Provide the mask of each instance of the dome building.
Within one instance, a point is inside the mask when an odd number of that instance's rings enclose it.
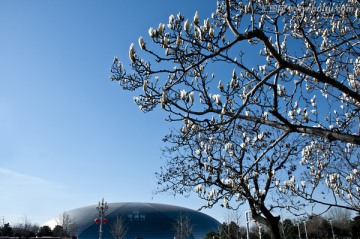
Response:
[[[119,217],[121,218],[126,229],[126,234],[124,238],[129,239],[141,238],[142,239],[175,239],[176,231],[181,226],[176,226],[180,218],[189,218],[191,230],[191,235],[186,238],[193,239],[203,239],[209,231],[217,231],[220,225],[218,221],[211,217],[203,213],[190,209],[171,205],[152,203],[140,203],[128,202],[126,203],[108,203],[108,208],[105,213],[107,223],[103,225],[103,230],[102,239],[114,239],[111,228]],[[70,210],[65,213],[74,220],[78,239],[99,239],[99,225],[93,221],[100,216],[95,205]],[[46,225],[53,226],[57,225],[57,218],[47,221]]]

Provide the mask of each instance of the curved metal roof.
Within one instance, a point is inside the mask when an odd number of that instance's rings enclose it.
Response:
[[[150,203],[125,202],[123,203],[108,203],[108,209],[105,215],[109,222],[103,225],[103,239],[114,239],[110,231],[112,223],[114,223],[118,217],[122,218],[128,230],[125,238],[159,239],[166,238],[174,238],[175,232],[175,224],[179,217],[184,216],[189,217],[192,228],[192,235],[188,238],[197,239],[203,239],[208,231],[217,231],[220,223],[213,218],[203,213],[190,209],[182,207],[164,204]],[[66,212],[75,222],[79,239],[95,239],[99,238],[99,225],[94,223],[94,219],[98,217],[97,205],[92,205],[75,209]],[[56,218],[47,222],[46,225],[55,226],[57,220]]]

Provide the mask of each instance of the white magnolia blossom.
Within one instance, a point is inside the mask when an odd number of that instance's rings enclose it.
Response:
[[[184,24],[184,31],[187,32],[190,30],[190,25],[189,20],[186,20]]]
[[[277,91],[279,96],[282,96],[286,94],[285,86],[278,84],[277,87],[278,91]]]
[[[199,18],[198,11],[196,11],[194,17],[194,24],[197,25],[199,24]]]
[[[150,37],[153,38],[156,36],[156,30],[151,27],[150,27],[148,31]]]
[[[212,39],[215,35],[215,33],[214,28],[210,27],[209,30],[209,35]]]
[[[275,183],[276,186],[278,187],[280,184],[280,180],[276,180]]]
[[[210,41],[209,43],[208,41],[207,45],[207,49],[210,51],[213,51],[213,46]]]
[[[194,101],[194,92],[190,92],[189,95],[189,100],[192,104]]]
[[[166,48],[169,44],[169,38],[165,37],[162,39],[162,44],[163,48]]]
[[[178,35],[176,40],[176,44],[177,46],[181,45],[183,41],[181,39],[179,35]]]
[[[147,90],[148,80],[144,80],[143,85],[143,89],[146,94]]]
[[[171,51],[171,49],[170,48],[166,48],[165,53],[166,56],[170,55]]]
[[[143,39],[144,38],[140,36],[138,40],[138,41],[140,48],[144,50],[145,48],[145,44]]]
[[[225,208],[228,208],[229,207],[229,203],[227,199],[225,197],[224,199],[224,203],[223,204]]]
[[[157,29],[158,34],[161,35],[164,33],[165,28],[165,24],[160,23]]]
[[[204,24],[203,28],[206,32],[210,27],[210,22],[208,18],[206,19],[204,19]]]
[[[197,193],[201,192],[203,187],[202,188],[202,184],[199,185],[195,187],[195,192]]]
[[[180,98],[183,100],[187,99],[186,98],[187,93],[186,90],[181,90],[180,93]]]
[[[169,21],[167,25],[169,29],[173,29],[173,24],[175,20],[175,19],[174,15],[170,15],[169,17]]]
[[[135,59],[136,53],[134,47],[134,46],[133,42],[130,46],[129,51],[129,58],[132,63],[135,63],[136,57]]]
[[[227,150],[228,152],[228,150],[233,148],[233,147],[232,143],[228,142],[229,143],[226,143],[224,148],[226,152]]]
[[[301,181],[301,184],[304,189],[306,186],[306,181]]]
[[[201,149],[197,149],[196,151],[195,149],[195,154],[197,155],[201,155]]]
[[[160,102],[161,104],[161,108],[163,108],[164,109],[167,102],[167,98],[165,90],[164,92],[163,90]]]
[[[220,95],[219,94],[215,94],[214,96],[213,94],[213,99],[214,99],[216,104],[218,105],[222,105],[220,98]]]
[[[265,133],[263,132],[261,133],[257,136],[258,140],[262,141],[264,139],[265,135]]]
[[[264,112],[264,119],[267,120],[268,120],[268,112]]]
[[[218,84],[218,88],[222,93],[224,91],[224,87],[221,80],[220,80]]]

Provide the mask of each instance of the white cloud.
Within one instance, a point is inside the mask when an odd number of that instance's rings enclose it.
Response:
[[[37,222],[41,222],[46,219],[41,217],[48,212],[54,210],[53,215],[56,210],[56,204],[60,204],[60,202],[56,200],[61,200],[62,196],[66,188],[62,184],[46,180],[40,177],[30,175],[17,172],[7,168],[0,168],[0,183],[1,197],[2,204],[0,204],[0,210],[2,214],[0,216],[4,216],[6,220],[17,223],[20,218],[28,215],[30,219],[35,217]],[[49,218],[49,215],[45,216]]]
[[[20,173],[6,168],[0,168],[0,183],[2,186],[4,188],[11,191],[15,190],[32,190],[33,192],[38,190],[42,188],[48,190],[57,188],[62,186],[60,184],[45,180],[40,177],[37,177],[25,174]]]

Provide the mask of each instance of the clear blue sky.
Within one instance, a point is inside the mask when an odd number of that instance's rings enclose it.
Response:
[[[188,18],[192,19],[195,11],[199,9],[200,17],[209,17],[211,12],[216,6],[216,1],[198,0],[138,0],[0,0],[0,209],[0,221],[4,217],[6,222],[14,223],[21,222],[25,216],[33,223],[41,224],[60,213],[79,207],[97,203],[103,197],[109,202],[136,201],[142,202],[167,203],[196,209],[203,204],[195,196],[187,199],[180,196],[174,197],[162,194],[153,196],[152,192],[156,186],[156,179],[154,174],[164,162],[161,158],[162,137],[166,134],[169,127],[164,120],[164,113],[158,110],[150,114],[142,114],[132,100],[133,95],[123,91],[116,83],[109,80],[110,73],[109,69],[115,54],[128,63],[127,52],[132,41],[136,43],[139,36],[147,37],[148,27],[157,27],[160,22],[167,23],[169,14],[176,14],[180,11]],[[226,218],[226,211],[216,208],[203,211],[223,222]]]

